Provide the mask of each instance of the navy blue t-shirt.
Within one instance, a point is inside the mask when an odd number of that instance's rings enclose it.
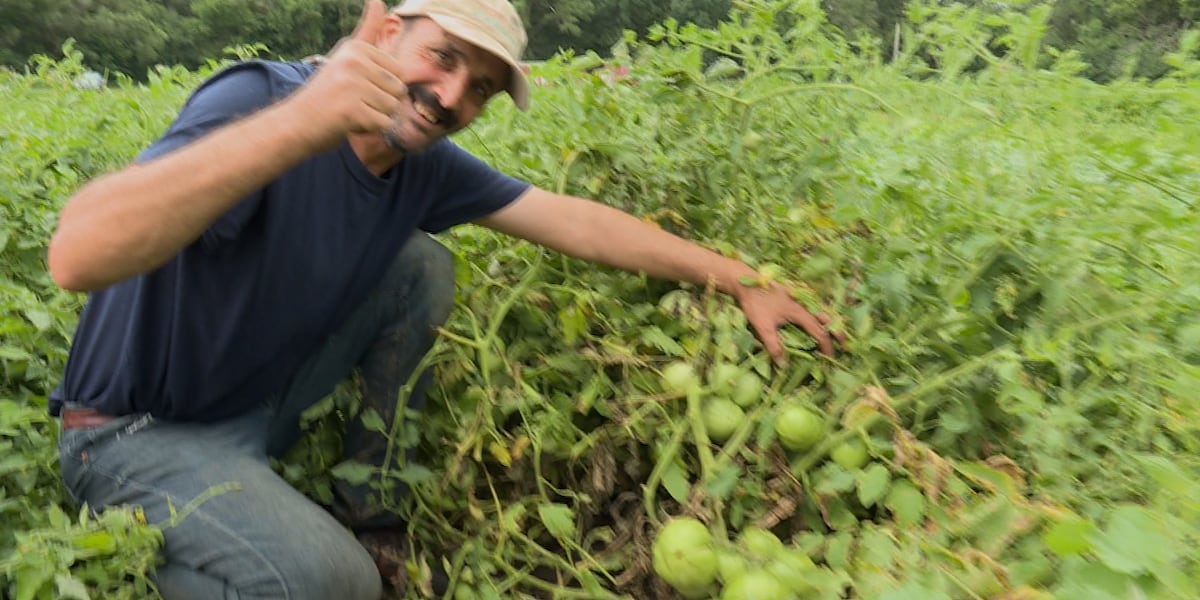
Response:
[[[78,403],[114,415],[146,412],[165,419],[207,421],[241,414],[282,390],[296,369],[375,287],[405,241],[418,229],[434,233],[484,216],[502,208],[527,190],[528,184],[499,173],[446,139],[406,158],[382,177],[371,174],[347,144],[307,160],[221,216],[196,240],[163,266],[91,294],[80,318],[61,385],[50,397],[50,413],[58,414],[64,402]],[[195,92],[165,135],[139,156],[139,162],[152,160],[182,146],[229,121],[251,113],[295,91],[315,69],[308,65],[256,61],[235,66],[215,76]]]

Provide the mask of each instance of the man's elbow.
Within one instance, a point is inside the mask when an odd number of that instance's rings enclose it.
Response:
[[[57,232],[52,238],[48,247],[47,262],[49,273],[54,283],[64,290],[80,292],[91,292],[97,287],[95,281],[89,281],[88,270],[81,262],[77,252],[72,251],[69,241],[64,240],[62,232]]]

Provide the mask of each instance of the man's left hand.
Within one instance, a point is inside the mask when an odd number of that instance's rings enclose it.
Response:
[[[832,357],[834,353],[834,340],[845,342],[844,334],[829,331],[828,325],[832,319],[826,314],[814,314],[795,301],[784,285],[772,284],[766,288],[744,288],[735,296],[749,323],[776,365],[782,367],[786,365],[786,353],[778,331],[781,326],[788,324],[798,325],[815,339],[822,354]]]

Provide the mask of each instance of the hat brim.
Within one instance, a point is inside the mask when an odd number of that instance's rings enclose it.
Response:
[[[521,63],[514,57],[495,39],[482,33],[463,20],[443,14],[431,14],[423,11],[408,15],[397,9],[396,14],[403,16],[423,16],[431,19],[449,33],[480,48],[505,62],[510,67],[510,79],[505,89],[521,112],[528,109],[530,95],[530,88]]]

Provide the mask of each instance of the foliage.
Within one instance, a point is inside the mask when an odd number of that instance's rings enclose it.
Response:
[[[672,0],[668,2],[643,2],[634,0],[515,0],[514,3],[527,26],[530,43],[527,54],[531,57],[541,59],[549,57],[561,50],[571,50],[581,53],[592,50],[606,55],[613,44],[620,40],[625,30],[643,33],[651,26],[671,17],[705,26],[712,26],[728,13],[730,0]]]
[[[0,0],[0,64],[20,69],[31,55],[52,53],[70,38],[87,54],[89,67],[110,75],[123,74],[142,81],[158,64],[202,67],[204,57],[218,56],[229,46],[262,45],[272,57],[297,58],[326,51],[355,24],[362,3],[356,0],[172,0],[164,3],[147,0],[50,0],[36,4],[14,0]],[[826,0],[821,2],[833,24],[858,46],[891,58],[908,38],[906,12],[918,6],[935,7],[982,19],[999,14],[1001,23],[1013,23],[1023,15],[1040,23],[1043,29],[1036,37],[1040,54],[1073,52],[1089,78],[1104,82],[1127,76],[1158,78],[1171,70],[1164,55],[1178,48],[1182,36],[1200,15],[1200,4],[1194,0],[1049,0],[930,2],[926,0]],[[635,0],[512,0],[530,32],[526,59],[540,61],[562,50],[582,54],[593,51],[605,57],[628,30],[643,36],[651,26],[668,19],[710,27],[730,13],[732,0],[672,0],[668,2],[643,2]]]
[[[529,114],[501,101],[459,141],[499,168],[551,189],[598,198],[754,265],[761,281],[785,281],[802,301],[838,314],[850,340],[835,360],[821,358],[803,333],[786,330],[790,366],[772,369],[730,300],[700,287],[674,285],[587,265],[469,226],[445,236],[459,257],[458,309],[428,361],[437,374],[433,407],[388,425],[369,413],[361,418],[393,437],[396,462],[379,471],[340,461],[335,426],[354,402],[343,392],[315,409],[316,429],[280,469],[316,498],[328,493],[329,478],[412,482],[414,494],[390,501],[423,549],[409,567],[419,582],[439,562],[450,573],[456,597],[671,598],[675,593],[653,572],[652,547],[660,526],[677,516],[694,516],[709,527],[715,548],[770,565],[737,541],[752,527],[766,528],[813,563],[793,585],[811,598],[1185,598],[1200,595],[1200,476],[1199,445],[1200,289],[1194,282],[1200,168],[1192,134],[1199,105],[1195,36],[1184,36],[1158,82],[1082,80],[1077,55],[1042,53],[1047,12],[913,4],[904,15],[904,45],[896,58],[841,34],[814,0],[742,1],[712,29],[670,21],[616,45],[613,59],[631,67],[627,76],[591,72],[599,57],[564,53],[535,70],[540,86]],[[0,469],[0,519],[21,537],[0,541],[0,550],[47,545],[58,550],[0,557],[0,585],[52,596],[58,581],[82,581],[96,597],[112,582],[125,582],[153,543],[153,531],[107,522],[119,561],[70,554],[99,521],[45,516],[44,505],[75,515],[53,481],[52,429],[39,408],[60,367],[77,299],[51,288],[40,259],[58,206],[79,182],[123,162],[158,132],[200,74],[162,69],[149,84],[86,93],[68,85],[80,64],[75,58],[22,76],[0,74],[1,129],[6,279],[3,394],[17,401],[0,407],[0,443],[12,443],[15,469]],[[797,406],[823,414],[820,442],[780,444],[775,416]],[[718,436],[705,408],[726,397],[745,407]],[[745,378],[762,390],[747,397],[728,382]],[[401,448],[420,450],[414,463]]]
[[[1159,77],[1170,69],[1162,59],[1165,54],[1178,47],[1181,35],[1200,17],[1200,4],[1185,0],[1059,0],[1054,5],[1047,42],[1057,47],[1075,49],[1090,66],[1085,75],[1100,81],[1108,81],[1124,76]]]

